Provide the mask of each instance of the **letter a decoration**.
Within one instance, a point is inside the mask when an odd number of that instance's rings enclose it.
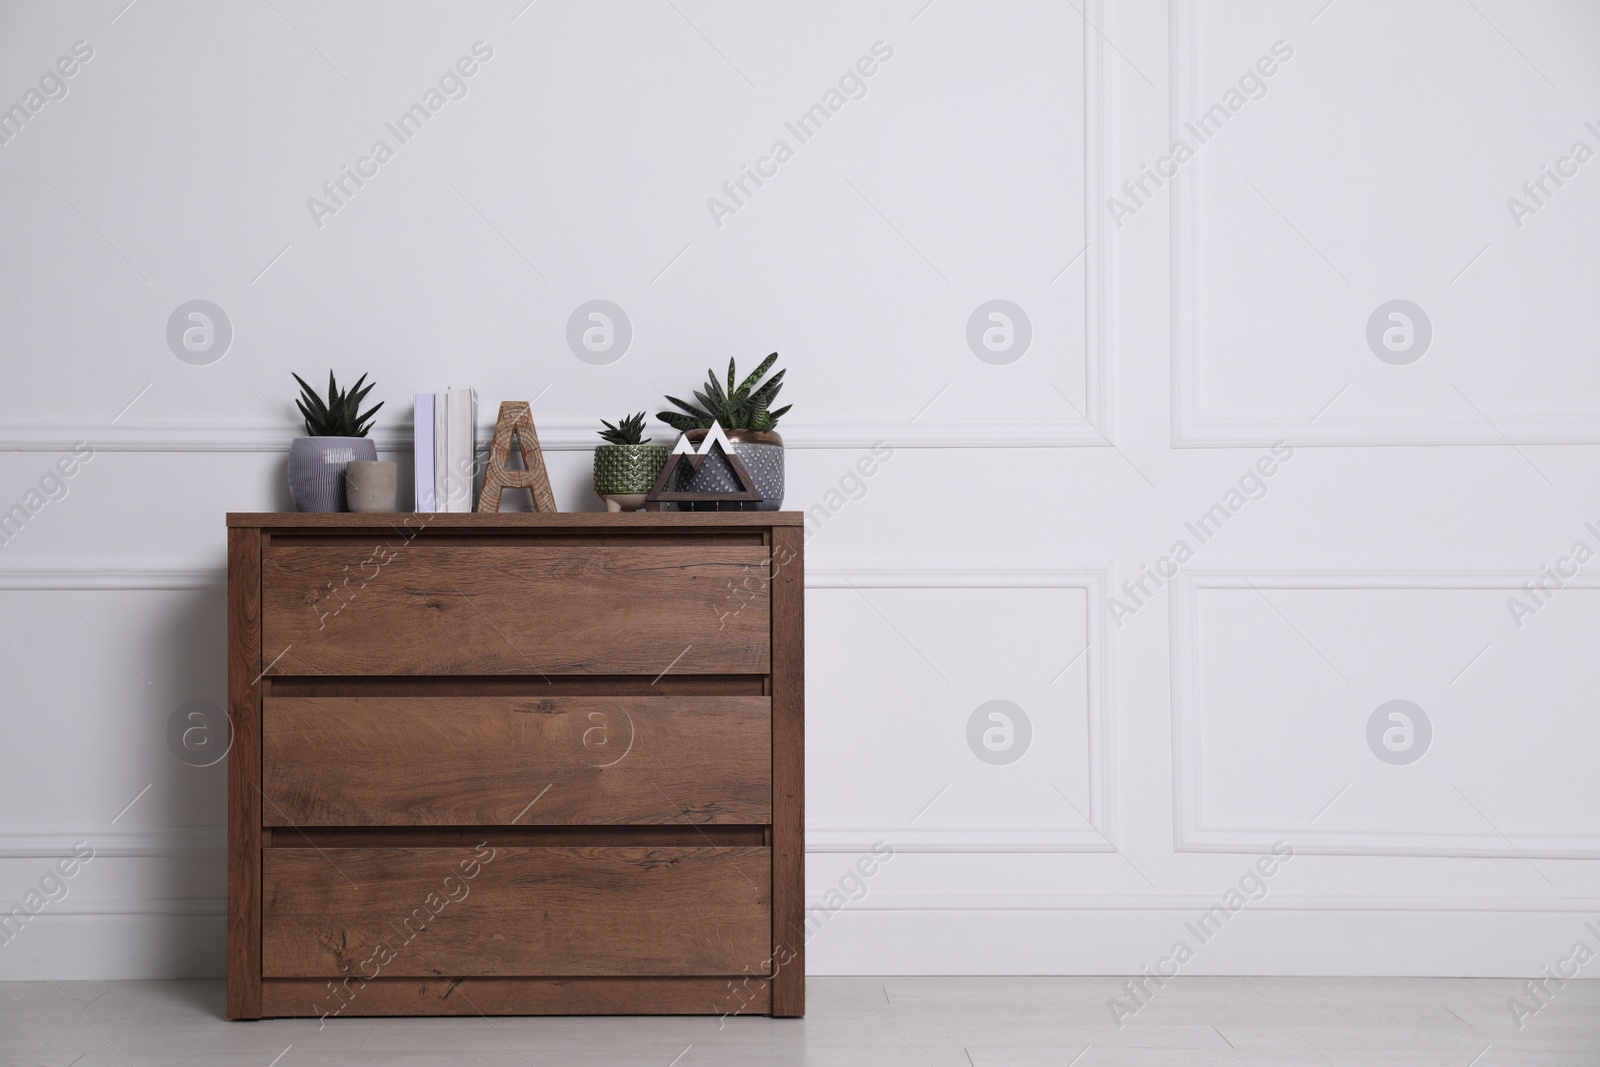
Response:
[[[489,452],[483,484],[476,510],[481,513],[500,511],[502,492],[508,488],[527,488],[531,491],[535,512],[553,512],[557,511],[528,401],[503,401],[500,406],[494,437]],[[517,439],[525,470],[512,470],[509,466],[513,437]]]
[[[681,435],[667,463],[654,487],[646,497],[645,510],[660,511],[663,502],[724,502],[760,501],[764,498],[756,488],[752,477],[733,449],[719,423],[714,421],[697,451],[687,434]],[[666,489],[671,485],[681,464],[687,462],[693,471],[698,472],[714,447],[720,450],[742,490],[722,492],[688,492]]]

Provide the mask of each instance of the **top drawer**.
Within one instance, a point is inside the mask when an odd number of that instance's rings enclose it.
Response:
[[[530,536],[523,542],[442,536],[379,544],[354,540],[274,536],[262,556],[262,662],[268,675],[369,675],[580,674],[761,674],[770,670],[769,549],[765,546],[653,544],[646,538],[596,544]]]

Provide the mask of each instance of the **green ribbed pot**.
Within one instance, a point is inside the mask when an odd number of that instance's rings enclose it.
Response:
[[[636,494],[646,494],[651,490],[666,464],[670,454],[669,446],[654,444],[602,444],[594,449],[593,474],[595,492],[600,496]]]

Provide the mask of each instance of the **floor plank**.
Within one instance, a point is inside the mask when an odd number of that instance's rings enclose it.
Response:
[[[171,1067],[262,1067],[280,1057],[283,1067],[330,1065],[520,1067],[532,1061],[557,1067],[856,1067],[1370,1067],[1591,1067],[1600,1062],[1600,981],[1570,981],[1519,1027],[1506,999],[1525,995],[1521,981],[1499,979],[1180,978],[1132,997],[1120,977],[812,977],[805,1019],[670,1017],[373,1019],[225,1021],[221,982],[110,982],[0,983],[0,1067],[124,1067],[156,1062]],[[1118,1017],[1107,1003],[1137,1008]]]

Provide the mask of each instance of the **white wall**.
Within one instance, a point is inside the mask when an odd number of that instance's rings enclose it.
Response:
[[[1505,601],[1591,532],[1600,386],[1593,358],[1600,163],[1587,163],[1517,224],[1506,200],[1582,141],[1600,150],[1596,10],[1570,2],[1186,2],[1057,3],[884,3],[244,3],[98,2],[0,6],[0,106],[17,102],[79,40],[94,54],[0,151],[1,508],[19,502],[75,441],[95,454],[0,552],[4,740],[0,742],[0,902],[18,902],[75,840],[98,849],[69,891],[0,949],[0,978],[220,973],[224,768],[185,765],[166,742],[175,708],[223,698],[223,512],[283,508],[291,372],[376,377],[380,447],[403,460],[411,392],[472,383],[484,402],[532,398],[562,508],[598,507],[586,484],[593,427],[697,384],[706,366],[780,351],[788,368],[789,507],[816,507],[808,553],[808,892],[821,903],[875,839],[898,853],[811,942],[812,972],[1132,972],[1155,961],[1279,839],[1297,854],[1191,963],[1187,973],[1534,974],[1577,939],[1600,891],[1593,641],[1600,619],[1593,565],[1516,624]],[[165,340],[172,312],[194,298],[219,304],[235,332],[226,356],[204,367],[180,361]],[[593,298],[624,307],[634,340],[611,365],[580,362],[564,340],[569,315]],[[1432,344],[1409,366],[1381,361],[1365,340],[1373,309],[1400,298],[1426,309]],[[1368,747],[1368,718],[1395,698],[1424,708],[1433,737],[1419,762],[1392,765]],[[1015,363],[982,362],[966,340],[973,310],[996,298],[1024,308],[1033,340]],[[1013,701],[1032,725],[1024,757],[991,765],[968,748],[968,720],[988,700]],[[481,40],[494,52],[409,144],[384,129]],[[807,144],[785,129],[878,42],[893,53]],[[336,213],[315,219],[306,202],[383,137],[396,152]],[[783,138],[794,154],[732,214],[716,220],[706,202]],[[1278,43],[1280,56],[1204,145],[1185,130]],[[1178,137],[1197,147],[1160,189],[1123,193]],[[1175,580],[1123,592],[1182,539],[1195,552]],[[1186,525],[1220,502],[1230,517],[1204,544]],[[850,472],[878,441],[893,452],[859,483]]]

